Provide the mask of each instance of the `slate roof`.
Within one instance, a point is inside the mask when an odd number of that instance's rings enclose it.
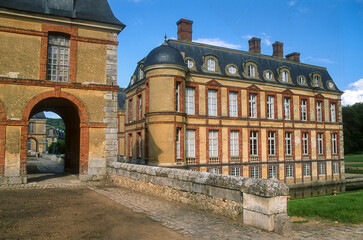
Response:
[[[45,112],[40,112],[31,117],[31,119],[47,119],[44,113]]]
[[[257,68],[260,78],[258,79],[248,79],[251,81],[256,81],[256,83],[266,82],[279,84],[289,86],[298,86],[304,88],[313,88],[309,75],[316,72],[320,73],[322,81],[322,88],[317,88],[323,90],[342,93],[334,83],[334,89],[330,89],[327,85],[328,81],[334,82],[326,69],[326,68],[310,65],[281,58],[247,52],[203,44],[192,42],[173,40],[168,40],[166,44],[184,54],[184,59],[191,58],[195,61],[196,70],[190,69],[189,72],[194,73],[206,74],[217,79],[220,76],[238,79],[246,79],[243,75],[243,71],[242,64],[247,61],[251,60],[257,63]],[[263,72],[266,70],[271,70],[276,80],[278,76],[278,69],[281,67],[288,67],[290,70],[290,75],[293,83],[284,83],[277,80],[273,81],[267,80],[263,77]],[[203,60],[203,56],[211,55],[211,54],[217,57],[221,73],[207,73],[202,70]],[[237,66],[239,76],[232,76],[227,74],[225,69],[228,64],[233,64]],[[133,76],[134,80],[133,84],[130,83],[126,91],[133,85],[135,85],[141,80],[137,73],[139,68],[142,67],[143,61],[140,61]],[[160,48],[160,46],[150,52],[146,58],[150,63],[157,64],[158,60],[156,59],[148,59],[152,56],[154,56],[153,51]],[[297,81],[297,77],[301,75],[305,76],[307,85],[300,85]],[[186,66],[186,63],[178,63],[182,66]]]
[[[144,68],[151,65],[158,64],[168,64],[185,65],[183,57],[180,52],[180,51],[173,47],[167,44],[164,44],[152,50],[147,56],[144,63]]]
[[[117,25],[122,29],[126,26],[121,22],[114,16],[112,11],[107,1],[108,0],[0,0],[0,7],[30,12],[73,18],[74,19],[80,19],[100,22],[112,24]]]

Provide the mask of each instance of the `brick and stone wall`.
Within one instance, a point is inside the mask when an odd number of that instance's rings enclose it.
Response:
[[[289,234],[291,231],[291,226],[289,218],[287,215],[287,201],[288,187],[283,183],[274,179],[256,179],[241,177],[236,177],[225,175],[176,169],[113,162],[108,164],[107,168],[109,180],[117,185],[135,190],[168,200],[183,203],[196,208],[235,219],[244,223],[250,225],[269,231],[274,231],[281,234]]]

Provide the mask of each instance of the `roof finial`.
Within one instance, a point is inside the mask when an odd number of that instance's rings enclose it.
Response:
[[[167,36],[165,32],[164,41],[165,43],[167,39]]]

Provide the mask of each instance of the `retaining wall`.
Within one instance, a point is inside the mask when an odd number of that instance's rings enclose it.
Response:
[[[119,186],[125,187],[171,201],[175,201],[231,218],[235,219],[249,225],[269,231],[274,231],[283,235],[289,235],[291,232],[291,225],[290,220],[287,214],[287,203],[288,187],[283,183],[275,179],[257,179],[225,175],[168,168],[155,167],[123,163],[113,162],[108,164],[107,170],[109,180]]]

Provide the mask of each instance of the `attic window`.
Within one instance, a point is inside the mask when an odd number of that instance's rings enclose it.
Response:
[[[251,77],[255,77],[255,67],[253,65],[249,65],[248,68],[248,76]]]
[[[320,76],[319,78],[319,76],[315,76],[314,79],[314,87],[319,87]]]
[[[194,64],[194,62],[190,59],[187,60],[187,65],[189,69],[192,68],[193,68]]]
[[[215,69],[215,60],[210,58],[209,60],[208,58],[207,65],[207,70],[209,71],[213,71],[214,73]]]
[[[237,69],[235,68],[237,67],[231,66],[228,68],[228,72],[231,74],[236,74]]]
[[[271,80],[272,78],[272,72],[268,71],[265,73],[265,75],[266,79]]]
[[[303,76],[299,76],[298,79],[298,83],[301,85],[305,85],[306,84],[305,77]]]
[[[288,72],[287,71],[283,71],[282,74],[282,82],[288,82]]]
[[[139,79],[143,79],[144,77],[144,73],[142,69],[140,67],[139,72]]]

